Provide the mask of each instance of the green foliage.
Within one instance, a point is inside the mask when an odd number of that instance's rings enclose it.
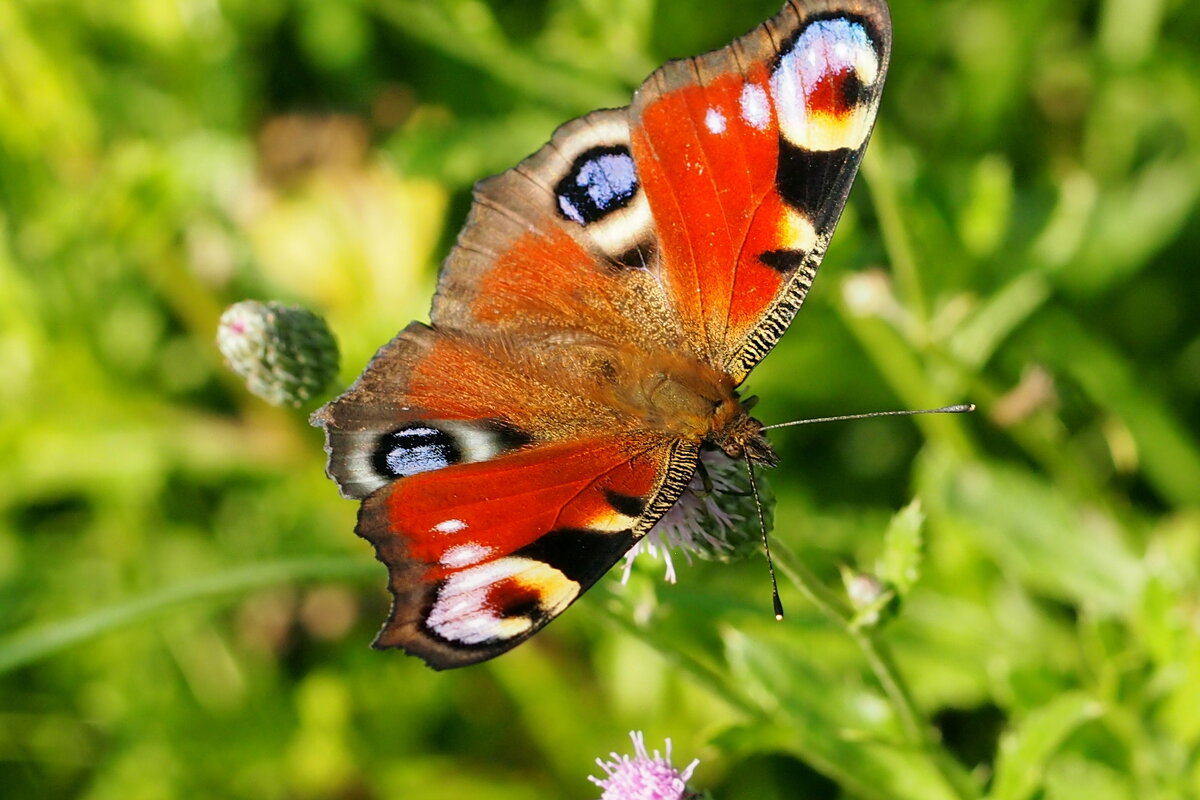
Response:
[[[908,595],[919,579],[921,561],[924,547],[923,532],[925,517],[919,500],[914,500],[894,515],[884,535],[882,556],[878,568],[879,577],[896,588],[897,593],[901,596]]]
[[[896,44],[876,138],[813,293],[790,333],[749,381],[764,422],[971,400],[977,414],[786,428],[772,434],[784,463],[771,477],[786,620],[774,622],[762,560],[695,563],[667,586],[653,562],[623,586],[610,577],[532,642],[485,666],[436,675],[415,660],[365,647],[385,612],[384,571],[352,532],[355,511],[324,478],[320,435],[298,410],[266,407],[224,369],[213,341],[221,308],[246,296],[302,304],[326,315],[342,346],[344,383],[403,324],[426,315],[437,264],[464,218],[471,181],[516,164],[571,115],[626,102],[637,82],[663,60],[718,46],[776,11],[776,0],[723,5],[682,0],[446,0],[224,0],[202,3],[0,0],[0,648],[0,786],[13,798],[586,798],[595,757],[626,746],[629,728],[673,739],[677,763],[703,759],[692,784],[718,798],[1173,798],[1200,795],[1200,331],[1195,319],[1200,245],[1200,6],[1162,0],[892,1]],[[890,582],[904,599],[886,627],[858,624],[837,578],[840,565]]]

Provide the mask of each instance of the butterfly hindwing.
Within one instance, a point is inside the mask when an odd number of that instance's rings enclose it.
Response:
[[[375,645],[402,648],[440,669],[486,660],[518,644],[553,619],[608,570],[676,499],[695,467],[696,452],[683,443],[632,437],[612,437],[530,447],[484,462],[457,465],[407,477],[370,496],[361,508],[358,532],[374,544],[379,559],[388,566],[394,608]]]
[[[345,496],[363,499],[356,532],[374,545],[378,559],[389,568],[394,610],[375,643],[382,647],[400,647],[440,669],[475,663],[509,649],[549,622],[610,568],[674,502],[690,478],[698,459],[698,445],[651,432],[630,431],[618,412],[579,395],[566,374],[554,386],[555,366],[529,364],[511,337],[474,337],[414,323],[381,349],[353,388],[314,414],[313,422],[326,429],[329,472]],[[545,360],[566,352],[572,358],[590,352],[586,344],[544,353]],[[565,371],[581,372],[579,363]]]
[[[587,362],[606,355],[614,351],[582,336],[576,347],[559,349],[536,360],[516,337],[476,337],[413,323],[378,351],[358,381],[338,399],[315,412],[312,423],[326,430],[327,470],[345,496],[360,499],[395,480],[444,466],[488,460],[525,445],[593,436],[614,430],[621,423],[617,411],[583,395],[581,386],[587,382]]]

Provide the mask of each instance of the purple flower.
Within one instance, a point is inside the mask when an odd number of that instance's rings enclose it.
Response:
[[[609,763],[598,758],[597,763],[607,775],[603,778],[588,776],[590,780],[604,790],[600,800],[684,800],[688,797],[686,784],[700,760],[695,759],[681,771],[671,765],[671,740],[666,738],[666,754],[664,758],[656,749],[652,756],[647,753],[642,732],[633,730],[630,734],[636,754],[632,757],[611,753]]]

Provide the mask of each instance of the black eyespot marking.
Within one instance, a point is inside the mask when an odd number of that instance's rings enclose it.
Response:
[[[802,250],[789,249],[770,250],[759,254],[758,259],[765,265],[781,273],[791,272],[800,266],[807,256],[807,252]]]
[[[499,611],[505,618],[526,617],[535,621],[543,614],[540,603],[540,595],[533,590],[508,598],[509,604],[501,607]]]
[[[418,420],[408,422],[387,433],[378,436],[372,449],[362,454],[361,468],[369,468],[381,485],[395,479],[463,463],[471,463],[490,460],[528,445],[535,440],[530,434],[502,419],[481,419],[477,420]]]
[[[462,454],[452,436],[444,431],[419,422],[407,425],[380,437],[373,456],[373,467],[380,476],[403,477],[446,467],[462,460]]]
[[[629,205],[640,187],[633,159],[627,147],[623,145],[594,147],[580,154],[555,188],[560,215],[581,225],[585,225],[598,221],[614,211]]]
[[[840,101],[841,108],[853,109],[868,99],[870,93],[868,86],[863,83],[856,71],[851,70],[837,83],[841,94]]]

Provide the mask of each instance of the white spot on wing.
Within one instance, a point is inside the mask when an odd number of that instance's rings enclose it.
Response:
[[[495,431],[485,427],[480,427],[477,423],[454,421],[444,421],[439,424],[443,429],[452,434],[465,462],[473,462],[490,460],[504,452],[501,440]]]
[[[485,558],[493,552],[492,548],[472,543],[450,547],[443,555],[440,561],[442,566],[450,568],[460,568],[469,566],[477,563]]]
[[[449,534],[456,533],[468,527],[464,521],[459,519],[449,519],[436,524],[432,529],[440,533]]]
[[[740,107],[742,119],[751,127],[760,130],[764,130],[770,122],[770,106],[766,91],[755,83],[745,83],[740,96]]]
[[[724,133],[726,129],[726,120],[723,114],[716,107],[709,107],[705,116],[705,126],[710,133],[717,135]]]

